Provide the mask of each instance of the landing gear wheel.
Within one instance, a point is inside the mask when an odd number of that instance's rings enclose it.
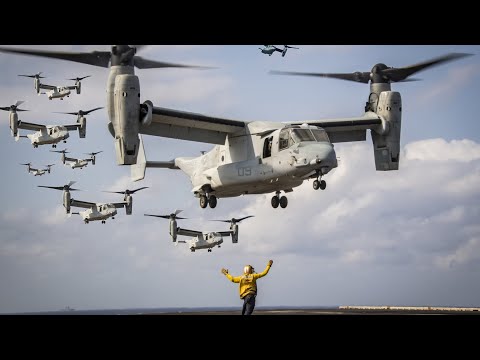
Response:
[[[320,188],[321,190],[325,190],[326,186],[326,183],[323,179],[320,183]]]
[[[320,186],[320,182],[317,180],[316,179],[313,183],[313,188],[314,190],[318,190]]]
[[[203,196],[200,196],[200,207],[202,208],[206,208],[208,204],[208,200],[206,196],[205,195],[201,195]]]
[[[215,208],[217,204],[217,200],[216,196],[212,195],[211,195],[208,200],[208,205],[209,203],[210,208]]]
[[[86,219],[84,220],[85,224],[88,224],[90,222],[88,221],[90,220]]]
[[[208,252],[211,252],[213,250],[209,249],[208,248]]]
[[[288,199],[284,196],[282,196],[279,201],[280,202],[280,206],[283,208],[286,208],[288,204]]]
[[[280,202],[278,196],[274,195],[276,196],[273,196],[271,200],[271,204],[273,208],[278,208]]]

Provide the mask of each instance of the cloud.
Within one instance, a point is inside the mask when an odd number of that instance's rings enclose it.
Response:
[[[457,266],[460,266],[467,263],[472,261],[476,261],[480,260],[480,237],[470,239],[465,243],[461,244],[453,253],[447,255],[441,256],[436,257],[435,262],[438,266],[442,268],[447,270]]]
[[[469,161],[480,159],[480,146],[472,140],[465,139],[461,140],[453,140],[449,142],[440,138],[434,139],[424,140],[410,143],[405,146],[405,159],[409,161],[417,160],[428,161],[446,161],[453,160],[461,162],[471,162]]]

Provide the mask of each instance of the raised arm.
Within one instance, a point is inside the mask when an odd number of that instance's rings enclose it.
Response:
[[[254,274],[254,278],[257,279],[262,277],[268,274],[269,271],[273,263],[273,260],[269,260],[265,269],[262,273]]]

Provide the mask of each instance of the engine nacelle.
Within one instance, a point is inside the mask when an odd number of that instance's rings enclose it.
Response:
[[[80,123],[80,127],[78,129],[79,133],[79,137],[81,138],[85,138],[86,134],[86,118],[82,116],[83,117],[79,117],[81,118],[76,121],[79,123]]]
[[[95,158],[96,160],[95,155],[93,155],[91,159],[92,161],[92,165],[95,165]]]
[[[140,117],[141,125],[144,126],[148,126],[151,124],[153,117],[153,103],[149,100],[146,101],[140,105]]]
[[[238,224],[233,224],[231,227],[232,232],[231,235],[232,239],[232,243],[238,243],[238,234],[239,228]]]
[[[381,126],[378,131],[372,130],[371,133],[374,149],[374,154],[376,170],[380,171],[399,170],[401,122],[401,117],[402,105],[400,93],[391,91],[384,91],[380,93],[378,100],[376,112],[386,123]]]
[[[9,115],[10,127],[12,136],[14,137],[17,135],[18,127],[18,114],[15,112],[10,112]]]
[[[114,107],[115,117],[113,121],[113,125],[115,136],[115,144],[117,165],[131,165],[136,163],[139,147],[140,106],[140,84],[137,76],[129,74],[116,75],[114,90]]]
[[[61,160],[63,163],[64,165],[66,161],[65,158],[66,158],[65,153],[62,153],[62,157]]]
[[[34,81],[34,86],[36,90],[37,94],[40,94],[40,80],[39,78],[35,78]]]
[[[70,209],[71,199],[70,193],[68,190],[64,190],[63,195],[63,205],[66,210],[67,215],[68,214],[70,213]]]
[[[177,223],[175,219],[171,219],[173,220],[170,220],[170,227],[169,232],[172,238],[173,242],[175,242],[177,238]]]
[[[125,204],[126,214],[128,215],[132,215],[133,199],[131,195],[127,195],[125,196],[126,206]]]
[[[79,94],[81,93],[81,82],[79,81],[75,84],[76,86],[76,93]]]

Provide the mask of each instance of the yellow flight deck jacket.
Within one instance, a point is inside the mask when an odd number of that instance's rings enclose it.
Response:
[[[261,273],[245,274],[240,276],[234,277],[228,273],[224,275],[231,281],[235,283],[240,283],[239,291],[241,300],[247,295],[250,294],[256,294],[257,292],[256,280],[260,278],[266,276],[269,271],[271,266],[267,265],[264,271]]]

